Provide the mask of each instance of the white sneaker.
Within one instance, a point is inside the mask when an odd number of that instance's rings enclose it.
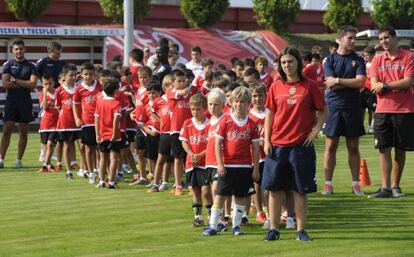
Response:
[[[122,167],[122,171],[128,173],[129,175],[132,171],[129,166],[128,164],[123,164]]]
[[[52,160],[57,161],[57,155],[53,154],[51,158]]]
[[[91,172],[93,173],[90,173],[89,180],[89,184],[93,184],[95,183],[98,176],[99,175],[95,172]]]
[[[79,171],[78,169],[77,176],[80,177],[84,177],[85,174],[84,171],[80,169]]]
[[[45,155],[41,154],[39,156],[39,162],[44,162],[45,160]]]
[[[286,224],[286,229],[295,229],[295,225],[294,218],[290,217],[287,217]]]
[[[374,130],[372,126],[368,126],[368,134],[374,134]]]
[[[15,168],[19,168],[17,169],[23,168],[23,166],[21,160],[16,160],[15,164]]]

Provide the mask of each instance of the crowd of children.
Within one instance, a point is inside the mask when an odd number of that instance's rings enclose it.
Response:
[[[193,226],[197,227],[205,225],[203,217],[207,218],[209,226],[202,234],[208,237],[226,229],[231,223],[234,236],[243,234],[239,226],[249,224],[250,208],[256,209],[256,220],[269,230],[268,195],[261,187],[265,156],[263,149],[264,126],[267,110],[265,106],[267,93],[273,82],[279,79],[278,66],[280,60],[274,60],[275,72],[270,75],[268,61],[263,55],[243,61],[237,58],[231,60],[232,68],[228,69],[222,64],[215,65],[214,61],[208,58],[202,59],[199,46],[192,49],[192,60],[185,65],[172,46],[169,58],[173,70],[168,74],[160,74],[146,64],[157,67],[157,55],[151,63],[146,63],[143,50],[133,49],[129,56],[130,68],[114,63],[106,70],[102,66],[85,63],[81,65],[79,75],[75,65],[66,63],[60,75],[57,90],[53,86],[55,82],[52,76],[46,74],[41,77],[43,89],[38,97],[43,110],[39,132],[45,159],[40,172],[62,171],[62,155],[64,159],[67,180],[72,180],[74,170],[78,169],[77,175],[88,179],[99,188],[118,189],[118,182],[125,182],[124,172],[132,173],[131,186],[146,185],[149,193],[169,190],[170,173],[174,182],[170,194],[183,195],[183,187],[187,185],[192,195]],[[314,80],[323,93],[323,68],[317,51],[302,54],[303,74]],[[286,228],[291,229],[295,228],[292,194],[286,192],[282,217],[287,223]],[[56,144],[63,144],[63,154],[56,149],[58,162],[54,166],[51,162]],[[76,149],[78,145],[80,162],[76,162]],[[187,182],[182,183],[183,171]]]

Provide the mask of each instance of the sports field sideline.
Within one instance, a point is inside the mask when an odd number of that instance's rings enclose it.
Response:
[[[319,193],[311,194],[309,198],[309,212],[307,230],[314,239],[311,243],[297,242],[293,231],[286,231],[283,224],[281,230],[282,241],[266,242],[262,241],[266,233],[251,217],[252,224],[244,228],[245,236],[236,238],[229,232],[225,232],[216,237],[202,238],[200,228],[192,228],[191,197],[186,195],[179,197],[171,195],[165,192],[148,194],[145,187],[131,187],[124,183],[120,183],[120,190],[97,189],[85,179],[76,178],[68,182],[62,173],[36,173],[41,164],[37,161],[39,153],[39,134],[31,133],[29,139],[29,144],[23,160],[24,169],[18,170],[13,169],[16,150],[17,136],[13,135],[5,163],[5,169],[0,170],[0,205],[0,256],[157,256],[212,256],[379,256],[414,256],[414,153],[408,153],[401,186],[407,196],[399,199],[369,199],[352,195],[350,173],[348,169],[346,151],[343,143],[339,146],[337,166],[334,177],[335,190],[333,196],[325,197]],[[369,170],[373,186],[363,188],[367,194],[377,190],[380,184],[380,176],[378,172],[378,153],[373,147],[373,137],[368,135],[361,138],[361,157],[367,160]],[[323,140],[318,139],[316,143],[318,178],[322,182]]]

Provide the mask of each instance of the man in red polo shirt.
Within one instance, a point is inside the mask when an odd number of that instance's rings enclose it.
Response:
[[[399,186],[405,163],[406,156],[405,151],[414,151],[414,135],[411,130],[414,126],[414,99],[411,89],[414,82],[414,58],[411,52],[398,47],[398,38],[395,31],[392,27],[386,27],[378,30],[378,35],[381,46],[385,50],[383,54],[375,56],[372,61],[370,73],[372,90],[377,96],[377,103],[376,112],[374,117],[375,147],[379,149],[380,159],[380,166],[382,178],[382,187],[375,193],[369,196],[370,198],[387,197],[400,197],[404,195]],[[391,149],[393,146],[395,150],[394,162],[391,158]],[[391,173],[392,169],[394,174],[392,182],[391,179]]]

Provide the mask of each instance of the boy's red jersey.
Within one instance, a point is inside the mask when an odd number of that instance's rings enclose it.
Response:
[[[56,131],[59,114],[58,110],[55,107],[55,98],[56,94],[54,93],[47,92],[46,95],[46,107],[42,109],[40,126],[39,128],[39,132],[45,132]],[[39,97],[39,103],[42,104],[44,97],[44,96],[43,92],[40,92]]]
[[[160,133],[170,133],[170,124],[171,114],[169,106],[166,95],[164,93],[164,95],[155,99],[153,103],[153,110],[160,118]]]
[[[243,121],[238,121],[231,112],[230,114],[225,116],[220,122],[216,133],[216,137],[223,140],[223,163],[225,167],[244,167],[251,168],[253,162],[251,149],[252,143],[260,140],[256,125],[247,115]]]
[[[158,133],[160,133],[160,121],[155,117],[157,116],[153,108],[153,103],[154,102],[150,101],[145,105],[144,110],[143,114],[142,112],[143,119],[141,120],[145,120],[145,125],[154,131],[155,131]]]
[[[94,113],[96,105],[96,95],[102,91],[100,83],[95,80],[92,86],[87,85],[83,82],[78,85],[74,93],[73,98],[73,104],[76,104],[77,106],[81,106],[82,114],[81,118],[83,122],[82,127],[90,126],[94,126]]]
[[[138,74],[139,69],[143,66],[140,64],[134,64],[136,65],[131,65],[130,69],[131,75],[131,82],[134,92],[136,92],[140,87],[139,79]]]
[[[73,102],[73,96],[76,90],[77,85],[75,85],[71,88],[66,87],[63,83],[56,89],[55,98],[55,104],[59,111],[59,116],[57,126],[58,131],[78,131],[81,129],[76,126],[75,122],[72,108]],[[80,117],[80,110],[77,111]]]
[[[207,95],[210,90],[210,88],[209,87],[205,85],[205,77],[204,73],[202,73],[196,77],[193,84],[199,89],[199,91],[205,95]]]
[[[187,142],[191,150],[194,154],[198,154],[206,150],[207,146],[208,135],[209,121],[207,118],[203,124],[198,124],[194,118],[190,118],[185,121],[180,132],[179,140]],[[195,166],[191,162],[191,157],[187,154],[186,163],[186,173],[194,169],[192,168],[199,168],[206,169],[205,162],[205,158],[202,158]]]
[[[207,168],[217,168],[217,161],[215,153],[215,149],[216,131],[221,120],[226,114],[223,113],[218,119],[210,119],[210,121],[208,133],[208,138],[206,155],[205,159]]]
[[[268,110],[266,109],[262,112],[257,112],[252,109],[251,108],[248,115],[251,120],[256,124],[259,135],[261,140],[265,139],[264,138],[264,126],[266,114]],[[263,162],[265,159],[265,154],[263,150],[263,147],[260,147],[260,160],[258,161]]]
[[[260,75],[260,79],[261,83],[263,83],[265,85],[266,89],[266,91],[268,90],[273,82],[273,79],[271,75],[267,73],[262,74],[264,75]]]
[[[175,134],[179,133],[185,120],[192,117],[189,102],[191,96],[199,92],[198,88],[194,86],[190,86],[190,90],[188,94],[183,96],[178,96],[176,88],[168,89],[166,93],[171,112],[170,133]]]
[[[121,104],[118,100],[113,97],[106,96],[102,96],[98,102],[94,113],[95,117],[99,117],[99,134],[102,141],[106,141],[111,140],[113,133],[113,123],[116,115],[121,118]],[[115,141],[121,141],[121,135],[120,122],[119,124],[118,132],[115,136]]]

